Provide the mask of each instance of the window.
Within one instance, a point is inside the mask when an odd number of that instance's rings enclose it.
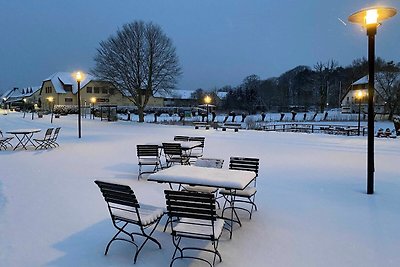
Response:
[[[92,93],[92,87],[87,87],[87,91],[86,89],[87,93]]]
[[[109,89],[109,94],[113,95],[114,93],[115,95],[115,90],[112,88]]]
[[[45,93],[52,93],[52,87],[45,87]]]
[[[100,88],[98,87],[94,87],[94,93],[99,94],[100,92]]]
[[[69,104],[73,102],[73,99],[71,98],[65,98],[65,102],[66,104],[69,103]]]
[[[102,94],[108,94],[108,92],[107,88],[104,88],[103,86],[102,90]]]
[[[72,85],[64,85],[64,90],[67,92],[72,92]]]

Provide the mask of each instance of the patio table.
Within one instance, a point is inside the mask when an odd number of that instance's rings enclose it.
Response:
[[[161,183],[176,184],[181,185],[186,184],[194,186],[201,186],[223,188],[229,190],[233,193],[237,190],[244,190],[255,178],[255,172],[237,170],[214,168],[201,167],[184,165],[175,165],[169,168],[159,171],[149,176],[148,181],[153,181]],[[234,195],[231,194],[230,208],[232,210],[230,218],[224,218],[229,220],[229,225],[230,238],[232,238],[233,223],[235,222],[241,225],[240,219],[234,207]],[[236,219],[232,218],[235,214]]]
[[[27,150],[27,145],[31,144],[35,147],[36,147],[32,140],[34,133],[37,133],[41,131],[41,129],[15,129],[17,130],[13,130],[7,131],[8,134],[12,134],[15,136],[18,141],[17,145],[15,146],[13,150],[15,150],[19,147],[23,148],[23,149]]]

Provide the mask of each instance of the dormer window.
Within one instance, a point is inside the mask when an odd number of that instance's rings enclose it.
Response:
[[[72,92],[72,85],[64,85],[64,90],[67,92]]]

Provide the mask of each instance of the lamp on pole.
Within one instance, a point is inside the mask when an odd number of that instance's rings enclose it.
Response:
[[[360,10],[349,16],[348,21],[361,25],[366,28],[368,39],[368,70],[369,68],[368,77],[368,129],[367,152],[367,194],[374,194],[374,173],[375,169],[374,164],[374,106],[373,101],[374,97],[375,63],[375,37],[378,27],[382,21],[394,16],[397,12],[395,8],[387,7],[373,7]]]
[[[81,138],[81,107],[80,90],[80,83],[82,79],[82,74],[79,72],[77,72],[75,76],[77,83],[78,86],[77,91],[78,113],[78,137]]]
[[[93,96],[90,100],[91,104],[91,116],[93,116],[92,119],[94,119],[94,106],[96,102],[96,98],[94,97]]]
[[[54,105],[53,104],[54,98],[52,97],[48,97],[47,99],[49,103],[49,107],[51,112],[51,123],[53,123],[53,109]]]
[[[356,99],[358,99],[358,136],[360,136],[360,123],[361,107],[361,102],[363,95],[362,91],[360,90],[359,89],[356,95]]]
[[[210,104],[212,99],[211,98],[209,95],[206,95],[204,99],[205,105],[206,103],[207,113],[207,125],[209,122],[209,104]]]
[[[23,98],[24,107],[24,111],[23,118],[25,118],[26,114],[26,105],[27,99],[25,98]]]

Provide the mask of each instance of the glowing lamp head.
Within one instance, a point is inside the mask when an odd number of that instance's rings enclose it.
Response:
[[[392,17],[396,15],[397,11],[395,8],[389,7],[378,6],[376,7],[372,7],[364,9],[361,10],[356,12],[349,16],[348,20],[353,23],[361,25],[365,27],[372,26],[377,26],[383,21]]]
[[[27,101],[26,97],[25,99],[24,97],[23,102],[26,103]]]
[[[206,97],[205,95],[204,102],[207,104],[211,103],[211,97],[207,95]]]
[[[361,99],[363,96],[363,92],[360,90],[359,90],[356,95],[358,99]]]
[[[53,100],[53,97],[49,97],[46,99],[50,102],[53,102],[54,98]]]
[[[90,101],[92,104],[96,103],[96,98],[94,97],[93,96],[90,100]]]
[[[75,76],[76,80],[79,82],[82,80],[82,76],[81,72],[77,72]]]
[[[366,10],[365,23],[366,25],[377,24],[378,22],[378,10],[376,9],[369,9],[371,10]]]

